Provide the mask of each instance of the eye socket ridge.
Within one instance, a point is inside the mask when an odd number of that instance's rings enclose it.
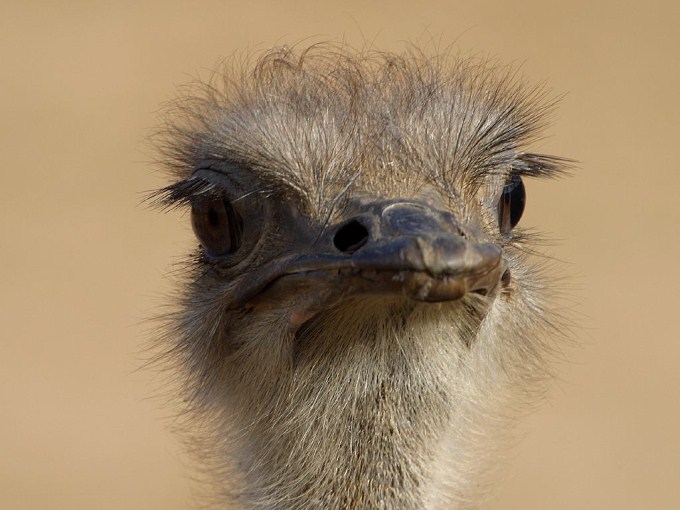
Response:
[[[506,181],[498,203],[498,217],[500,232],[508,235],[519,222],[524,211],[526,200],[526,192],[525,187],[521,178],[518,174],[510,174]]]

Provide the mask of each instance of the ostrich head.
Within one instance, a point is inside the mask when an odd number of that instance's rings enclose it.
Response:
[[[527,255],[526,236],[517,227],[526,200],[522,178],[549,176],[558,172],[559,159],[527,151],[551,107],[540,90],[518,85],[512,74],[476,62],[447,57],[428,58],[421,54],[356,53],[342,48],[317,47],[301,52],[281,48],[264,55],[253,68],[234,69],[174,105],[160,147],[175,182],[156,195],[163,204],[187,205],[198,242],[166,337],[170,342],[168,353],[182,377],[190,435],[219,492],[235,507],[288,509],[397,508],[401,509],[472,508],[485,492],[514,415],[540,393],[547,334],[552,326],[540,271]]]

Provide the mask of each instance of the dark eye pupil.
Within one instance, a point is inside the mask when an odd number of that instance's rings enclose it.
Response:
[[[208,221],[211,227],[215,228],[219,228],[220,224],[220,213],[213,207],[211,207],[208,212]]]
[[[511,175],[506,182],[499,203],[498,210],[500,231],[505,234],[509,233],[519,222],[523,213],[525,207],[526,195],[525,188],[522,179],[517,175]]]
[[[236,252],[241,245],[243,230],[243,218],[238,214],[227,200],[222,198],[217,198],[195,203],[192,207],[192,227],[197,237],[208,254],[214,256],[220,256]]]

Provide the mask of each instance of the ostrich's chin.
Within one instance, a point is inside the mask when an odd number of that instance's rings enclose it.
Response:
[[[310,313],[307,319],[294,329],[294,350],[297,357],[304,356],[307,350],[319,354],[323,352],[333,353],[346,349],[373,349],[380,345],[390,351],[390,345],[398,349],[410,348],[406,344],[419,344],[422,349],[427,345],[434,347],[438,344],[459,345],[466,348],[474,343],[482,322],[489,309],[490,301],[480,296],[472,295],[455,300],[438,303],[419,302],[403,296],[368,296],[349,299],[326,310]]]
[[[325,310],[310,312],[307,319],[294,329],[296,345],[302,347],[310,342],[349,345],[357,342],[365,343],[380,339],[382,336],[398,334],[401,341],[434,342],[452,340],[452,336],[468,345],[472,343],[482,321],[488,312],[491,303],[481,296],[469,295],[460,299],[435,303],[416,301],[405,296],[365,296],[348,299]]]

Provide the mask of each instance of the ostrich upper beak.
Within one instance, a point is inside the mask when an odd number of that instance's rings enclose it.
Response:
[[[422,202],[408,201],[382,201],[360,204],[352,217],[328,229],[319,237],[295,254],[277,258],[262,268],[236,289],[237,302],[259,304],[275,296],[280,297],[282,293],[304,295],[319,308],[333,304],[347,297],[364,294],[381,294],[404,295],[414,300],[434,302],[457,300],[471,291],[485,296],[496,291],[506,267],[501,248],[493,243],[472,241],[467,238],[450,212],[435,208]]]

